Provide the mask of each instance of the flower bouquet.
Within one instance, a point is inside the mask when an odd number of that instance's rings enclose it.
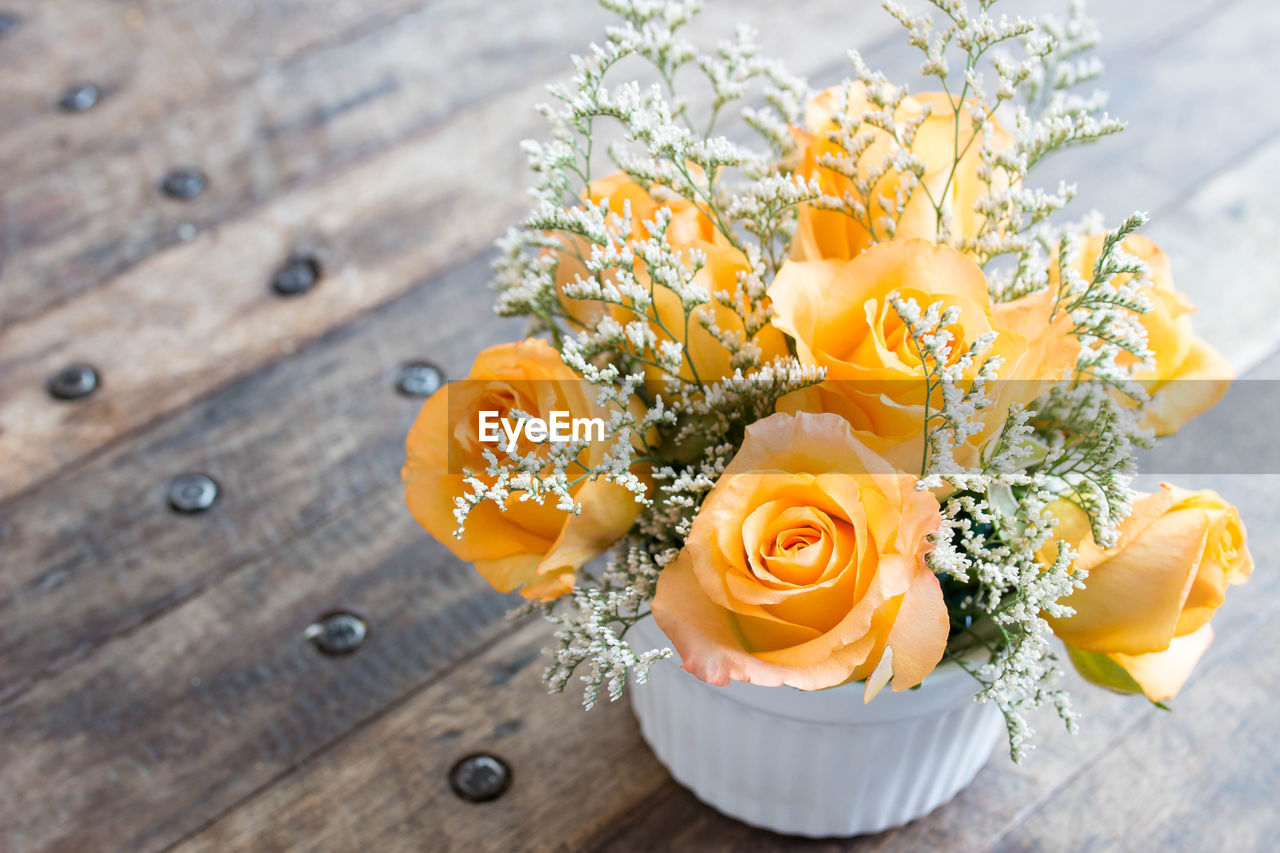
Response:
[[[1134,452],[1216,403],[1231,376],[1226,360],[1191,333],[1188,302],[1174,288],[1166,256],[1138,232],[1141,214],[1107,231],[1095,216],[1065,220],[1074,187],[1034,188],[1029,175],[1049,154],[1121,131],[1098,95],[1076,90],[1099,73],[1095,29],[1076,2],[1061,19],[993,17],[994,1],[932,0],[923,14],[884,2],[922,58],[920,94],[871,70],[854,51],[851,78],[818,94],[761,53],[747,29],[702,54],[680,34],[699,7],[693,0],[601,0],[620,20],[575,66],[571,84],[551,88],[550,140],[524,144],[535,179],[533,212],[498,243],[497,312],[530,318],[530,338],[482,351],[469,374],[427,400],[407,440],[406,497],[417,520],[500,591],[517,590],[559,630],[544,680],[556,692],[580,676],[587,706],[649,679],[633,700],[645,737],[677,778],[724,812],[778,830],[831,836],[876,830],[915,818],[956,793],[986,761],[1003,721],[1015,761],[1030,747],[1026,711],[1048,703],[1074,729],[1053,635],[1088,682],[1162,703],[1175,695],[1212,638],[1209,622],[1229,585],[1246,581],[1252,567],[1239,514],[1212,491],[1133,492]]]

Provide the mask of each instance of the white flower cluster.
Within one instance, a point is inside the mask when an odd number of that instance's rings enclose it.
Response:
[[[593,585],[579,584],[572,593],[572,607],[536,606],[552,622],[560,626],[555,635],[559,644],[543,676],[550,692],[563,691],[578,669],[585,669],[579,676],[584,684],[584,706],[589,709],[595,705],[603,688],[612,700],[620,698],[628,672],[641,684],[645,681],[650,665],[672,654],[668,649],[649,650],[637,654],[624,639],[630,626],[648,613],[647,604],[653,595],[660,567],[643,542],[618,547]]]
[[[927,437],[920,488],[953,489],[942,503],[944,520],[929,558],[930,566],[947,580],[948,606],[958,638],[950,644],[948,655],[983,683],[977,698],[996,702],[1006,718],[1013,758],[1020,762],[1030,745],[1031,730],[1024,713],[1050,703],[1074,733],[1077,723],[1066,693],[1053,685],[1061,674],[1044,616],[1068,616],[1072,612],[1058,601],[1083,584],[1084,573],[1072,567],[1073,550],[1060,541],[1053,562],[1045,566],[1043,549],[1052,539],[1052,522],[1043,510],[1056,499],[1070,500],[1087,512],[1095,541],[1107,548],[1117,543],[1119,523],[1128,515],[1135,465],[1132,447],[1147,444],[1151,436],[1137,425],[1141,408],[1123,404],[1110,390],[1116,387],[1140,404],[1147,396],[1131,378],[1133,367],[1119,365],[1114,358],[1122,350],[1140,359],[1148,355],[1144,329],[1135,317],[1149,308],[1143,287],[1144,265],[1120,251],[1121,241],[1143,222],[1137,215],[1106,236],[1089,282],[1071,271],[1075,258],[1064,238],[1059,263],[1060,285],[1054,312],[1066,312],[1082,345],[1074,382],[1057,385],[1028,409],[1015,406],[978,466],[966,467],[957,464],[954,450],[982,430],[981,414],[992,402],[987,392],[999,368],[998,358],[987,358],[972,379],[965,379],[990,339],[981,337],[958,360],[951,357],[951,335],[945,330],[957,319],[935,302],[923,311],[911,300],[893,299],[893,306],[907,328],[926,373],[928,399],[941,401],[937,411],[926,410]],[[985,651],[988,659],[975,667],[975,652]]]
[[[924,166],[912,152],[915,135],[932,110],[899,116],[898,107],[907,92],[870,69],[856,52],[851,53],[857,82],[863,86],[869,107],[851,114],[837,106],[835,120],[841,129],[830,137],[845,155],[829,155],[823,164],[855,179],[860,197],[824,198],[825,207],[843,210],[862,224],[875,239],[891,238],[911,196],[923,191],[935,216],[938,237],[985,264],[1004,255],[1015,258],[1009,272],[989,274],[994,295],[1005,300],[1043,288],[1046,282],[1045,254],[1071,226],[1048,222],[1075,197],[1075,186],[1062,183],[1052,191],[1027,185],[1028,174],[1052,152],[1098,140],[1123,129],[1123,123],[1103,113],[1106,97],[1099,91],[1084,97],[1073,90],[1101,73],[1101,62],[1089,52],[1098,42],[1098,33],[1079,0],[1072,0],[1066,19],[1048,16],[1032,21],[991,16],[995,0],[980,0],[976,15],[963,0],[929,0],[940,14],[912,14],[893,0],[882,4],[906,29],[908,43],[923,52],[921,75],[933,79],[952,102],[947,115],[955,128],[957,148],[951,169],[941,177],[939,190],[923,184]],[[972,209],[983,218],[972,234],[956,227],[952,193],[961,163],[976,145],[980,165],[978,174],[986,189]],[[863,156],[875,140],[887,144],[880,163],[869,168]],[[885,174],[896,176],[893,199],[878,197],[877,188]],[[1016,45],[1022,58],[1010,55]],[[878,219],[867,212],[884,211]],[[972,128],[964,140],[966,123]]]
[[[1134,214],[1115,230],[1105,235],[1102,248],[1088,280],[1074,270],[1078,249],[1070,231],[1061,238],[1057,266],[1059,285],[1058,305],[1072,319],[1075,334],[1086,349],[1080,360],[1078,376],[1113,386],[1137,402],[1146,402],[1146,392],[1130,379],[1132,370],[1117,365],[1116,358],[1122,353],[1130,354],[1141,366],[1152,366],[1152,355],[1147,348],[1146,334],[1137,316],[1151,310],[1151,301],[1144,291],[1150,286],[1146,263],[1123,252],[1121,245],[1123,239],[1143,225],[1147,218],[1142,214]]]
[[[952,359],[952,337],[946,329],[957,321],[956,308],[933,303],[922,311],[914,301],[895,297],[891,304],[906,326],[926,374],[927,402],[936,403],[936,410],[926,407],[926,439],[919,487],[951,491],[942,502],[943,522],[927,560],[943,581],[954,633],[947,655],[983,684],[977,698],[996,702],[1005,715],[1013,758],[1021,761],[1032,733],[1023,713],[1048,701],[1055,705],[1070,728],[1076,727],[1065,693],[1051,686],[1060,673],[1049,640],[1050,630],[1041,613],[1059,614],[1063,609],[1057,600],[1082,582],[1082,574],[1070,568],[1074,555],[1063,546],[1050,568],[1042,565],[1037,552],[1049,538],[1052,525],[1042,511],[1056,496],[1037,464],[1060,451],[1037,452],[1038,440],[1032,410],[1014,407],[980,465],[966,467],[957,462],[955,451],[985,428],[980,417],[992,401],[988,392],[1001,365],[998,356],[978,360],[994,341],[990,335],[978,339],[960,357]]]

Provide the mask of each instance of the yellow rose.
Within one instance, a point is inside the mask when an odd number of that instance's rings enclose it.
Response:
[[[564,412],[568,418],[608,418],[609,414],[596,403],[596,392],[561,360],[560,355],[543,340],[533,339],[495,346],[480,353],[467,379],[444,387],[426,401],[406,440],[407,461],[403,470],[408,505],[415,518],[459,559],[472,562],[490,584],[504,593],[520,587],[524,597],[548,600],[573,589],[575,570],[601,554],[631,528],[640,506],[625,488],[602,480],[580,482],[570,491],[583,510],[577,515],[556,508],[553,498],[542,504],[520,500],[520,493],[512,494],[504,510],[488,500],[471,509],[462,538],[455,537],[454,499],[467,492],[463,470],[483,478],[485,448],[502,456],[498,444],[480,441],[480,413],[487,410],[514,421],[513,410],[550,421],[552,412]],[[595,441],[584,451],[583,464],[598,464],[607,450],[605,442]],[[522,437],[517,444],[523,454],[535,446]]]
[[[687,322],[679,297],[670,289],[660,285],[653,288],[654,304],[647,315],[658,342],[675,341],[687,345],[688,354],[678,374],[686,380],[712,381],[733,375],[730,353],[702,323],[710,321],[720,330],[745,340],[746,331],[738,313],[713,299],[718,292],[735,293],[738,274],[751,268],[744,254],[730,243],[703,208],[681,197],[660,202],[623,172],[618,172],[591,183],[589,196],[596,201],[608,200],[610,213],[620,215],[629,204],[632,218],[629,240],[638,241],[651,237],[644,223],[653,221],[659,210],[667,207],[673,215],[666,234],[667,241],[691,264],[690,251],[704,253],[706,262],[693,281],[708,293],[708,301],[694,309]],[[603,303],[568,297],[563,287],[587,271],[576,255],[565,253],[557,268],[556,280],[565,312],[580,325],[593,326],[603,317]],[[788,354],[784,336],[768,324],[750,342],[760,348],[764,362]],[[635,313],[621,306],[609,305],[608,312],[613,319],[624,325],[637,319]],[[649,365],[645,368],[652,394],[661,393],[664,372]],[[636,272],[642,283],[646,281],[642,262],[637,259]],[[647,353],[652,362],[657,360],[653,352]]]
[[[1155,368],[1137,370],[1135,376],[1155,398],[1145,413],[1144,425],[1151,428],[1159,435],[1171,435],[1187,422],[1216,404],[1226,392],[1234,373],[1230,363],[1212,347],[1194,335],[1190,315],[1196,308],[1175,288],[1168,256],[1150,240],[1140,235],[1131,235],[1120,245],[1123,250],[1147,263],[1153,287],[1146,291],[1153,303],[1152,310],[1138,318],[1148,334],[1148,346],[1154,356]],[[1082,247],[1076,270],[1088,281],[1102,248],[1104,236],[1098,235],[1087,239]],[[1124,365],[1135,361],[1127,352],[1116,359]],[[1051,266],[1051,278],[1056,287],[1056,267]],[[1122,276],[1116,281],[1121,284],[1129,276]]]
[[[924,93],[905,97],[894,116],[899,125],[929,109],[929,115],[921,125],[909,150],[925,164],[925,172],[898,221],[896,238],[937,239],[939,228],[935,201],[949,214],[951,238],[975,238],[985,219],[973,206],[990,189],[980,176],[982,138],[975,138],[970,102],[962,106],[957,124],[952,98],[943,93]],[[799,211],[799,224],[792,245],[792,257],[799,260],[848,259],[888,237],[877,228],[874,236],[858,221],[840,211],[826,211],[804,204]],[[796,172],[806,178],[816,178],[827,196],[860,198],[850,178],[818,164],[823,155],[841,156],[843,150],[826,136],[837,127],[832,118],[838,105],[838,86],[822,92],[807,106],[805,130],[793,130],[800,147],[800,164]],[[873,141],[858,161],[858,174],[864,180],[873,169],[880,169],[894,145],[888,133],[864,123],[855,133],[870,132]],[[904,179],[901,172],[890,169],[875,184],[869,218],[873,225],[890,213],[878,200],[881,196],[893,200]],[[859,82],[852,87],[847,113],[855,117],[875,108],[865,96],[865,86]],[[1011,146],[1013,140],[993,118],[990,123],[994,147],[998,150]],[[999,191],[1008,185],[999,172],[992,186]],[[952,174],[957,151],[964,151]]]
[[[804,364],[827,368],[827,379],[822,385],[786,396],[779,404],[780,411],[821,411],[838,413],[851,423],[858,437],[900,469],[919,470],[923,446],[926,394],[925,371],[910,335],[888,299],[892,292],[915,300],[922,310],[933,301],[959,309],[959,320],[952,328],[952,358],[957,360],[978,337],[991,331],[998,334],[989,354],[1004,358],[997,384],[991,389],[997,403],[984,411],[988,429],[973,437],[956,455],[965,463],[1004,420],[1011,403],[1028,404],[1072,368],[1079,348],[1066,317],[1059,312],[1050,323],[1054,293],[1047,289],[1006,303],[991,304],[985,277],[975,262],[960,252],[922,240],[905,240],[874,245],[853,260],[789,261],[783,265],[768,292],[776,312],[772,322],[795,340],[797,355]],[[937,388],[929,402],[932,413],[941,406],[941,392]]]
[[[652,609],[655,619],[682,658],[684,668],[701,679],[721,686],[732,680],[813,690],[868,677],[869,696],[891,675],[895,691],[916,685],[940,662],[950,625],[938,580],[925,564],[929,536],[940,524],[939,504],[930,492],[915,490],[915,477],[898,472],[856,439],[843,419],[831,415],[775,414],[748,427],[743,445],[702,504],[680,557],[660,574]]]
[[[1246,582],[1254,566],[1246,544],[1246,532],[1236,509],[1211,490],[1189,491],[1165,484],[1160,492],[1139,497],[1122,528],[1118,546],[1104,551],[1094,543],[1086,514],[1073,503],[1058,500],[1048,509],[1058,520],[1054,538],[1071,543],[1079,553],[1074,565],[1088,572],[1084,587],[1062,601],[1076,611],[1072,617],[1048,619],[1054,631],[1068,647],[1073,661],[1086,678],[1116,690],[1142,692],[1153,701],[1163,701],[1176,695],[1212,639],[1211,618],[1223,602],[1226,586]],[[1039,555],[1043,563],[1051,563],[1057,550],[1051,541]]]

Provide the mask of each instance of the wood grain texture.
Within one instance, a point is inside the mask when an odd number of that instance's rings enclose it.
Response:
[[[313,187],[279,196],[257,212],[148,260],[106,285],[6,330],[0,341],[0,456],[7,466],[0,499],[20,491],[59,468],[269,362],[482,250],[493,233],[472,223],[508,221],[519,213],[518,200],[509,190],[521,173],[520,155],[484,130],[526,103],[533,92],[519,91],[462,115],[447,133],[434,132]],[[80,405],[51,406],[43,390],[44,377],[70,359],[91,361],[103,375],[103,388]],[[266,284],[291,251],[314,248],[324,265],[324,279],[311,293],[291,299],[276,298]]]
[[[466,375],[476,351],[519,333],[520,323],[493,319],[488,305],[474,297],[488,276],[487,264],[479,260],[430,282],[381,310],[241,382],[17,501],[0,508],[0,537],[8,567],[0,591],[0,702],[23,690],[34,678],[54,671],[204,589],[264,551],[276,547],[373,490],[397,484],[404,437],[421,401],[399,397],[393,390],[394,369],[404,361],[429,357],[450,377]],[[222,485],[218,504],[201,516],[181,517],[168,510],[163,492],[172,476],[191,470],[207,472]],[[448,316],[456,321],[426,332],[423,317]]]
[[[22,22],[6,39],[0,55],[4,77],[0,92],[0,168],[9,179],[52,171],[92,151],[116,146],[168,119],[172,112],[217,93],[248,85],[272,67],[298,61],[332,44],[355,40],[362,33],[390,23],[427,4],[427,0],[250,0],[212,4],[167,2],[163,0],[125,0],[108,4],[85,0],[10,0],[5,7]],[[97,82],[108,95],[91,113],[68,118],[54,108],[65,86],[82,81]]]
[[[539,680],[538,650],[550,642],[550,625],[535,622],[423,689],[304,768],[260,793],[249,806],[232,812],[176,848],[183,851],[286,851],[302,839],[315,851],[430,849],[434,851],[581,849],[594,833],[632,811],[667,775],[643,743],[625,700],[584,713],[572,695],[545,696]],[[477,751],[492,751],[511,764],[514,785],[499,801],[477,805],[463,803],[448,789],[447,771],[458,758]]]
[[[1038,180],[1055,181],[1060,178],[1079,185],[1078,205],[1086,210],[1095,206],[1114,222],[1138,209],[1162,216],[1211,175],[1235,163],[1243,153],[1272,138],[1280,124],[1280,105],[1242,107],[1241,102],[1222,94],[1233,89],[1245,91],[1280,71],[1280,57],[1263,47],[1280,36],[1280,10],[1264,0],[1229,0],[1206,4],[1129,4],[1097,4],[1096,12],[1104,38],[1098,52],[1108,66],[1098,85],[1110,93],[1107,110],[1128,124],[1123,133],[1077,151],[1063,153],[1046,163]]]
[[[1269,260],[1280,237],[1280,144],[1271,141],[1247,154],[1194,191],[1168,215],[1156,218],[1147,229],[1151,238],[1169,251],[1178,286],[1199,309],[1193,319],[1197,331],[1222,351],[1240,370],[1253,368],[1274,351],[1276,318],[1280,316],[1280,272]],[[1250,310],[1239,310],[1240,305],[1250,305]]]
[[[564,68],[568,44],[583,43],[603,26],[603,11],[570,14],[575,5],[564,0],[544,5],[546,12],[522,27],[502,26],[509,12],[501,5],[442,0],[348,40],[322,44],[287,62],[263,63],[262,73],[241,87],[216,87],[204,97],[190,97],[122,134],[108,102],[84,115],[59,115],[62,124],[116,140],[58,165],[8,181],[2,213],[9,256],[0,277],[0,327],[30,317],[90,289],[157,252],[177,245],[192,233],[216,227],[229,218],[241,215],[306,181],[324,177],[357,160],[368,159],[410,136],[447,124],[456,112]],[[169,167],[198,164],[209,178],[209,188],[200,197],[186,202],[164,198],[156,187]],[[458,43],[484,47],[473,51],[428,49],[440,32]],[[427,182],[416,193],[425,198],[433,188]],[[236,53],[253,56],[252,45]],[[431,227],[422,223],[424,241]]]
[[[432,674],[442,672],[509,627],[502,617],[518,602],[493,591],[472,569],[450,558],[442,546],[430,541],[403,510],[400,489],[384,487],[357,501],[307,535],[264,552],[221,582],[0,708],[0,848],[9,851],[158,850],[196,828],[389,705]],[[372,629],[364,646],[350,657],[325,658],[301,638],[304,628],[319,617],[334,610],[347,610],[367,619]]]

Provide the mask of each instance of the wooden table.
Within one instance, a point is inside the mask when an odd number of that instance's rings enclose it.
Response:
[[[1218,615],[1218,640],[1170,715],[1123,698],[1082,691],[1083,733],[1072,739],[1044,717],[1039,750],[1020,768],[998,753],[970,789],[932,815],[896,832],[846,843],[808,843],[762,833],[718,816],[672,782],[643,745],[625,701],[583,714],[576,696],[544,697],[538,680],[545,625],[503,619],[512,604],[430,540],[405,512],[398,478],[403,436],[421,401],[395,393],[399,366],[423,359],[458,378],[479,349],[520,331],[490,316],[488,246],[525,205],[520,138],[542,132],[531,105],[603,25],[603,14],[584,0],[224,0],[0,0],[0,754],[0,850],[640,850],[671,847],[861,849],[1273,849],[1280,832],[1278,597],[1280,478],[1180,477],[1187,486],[1214,485],[1243,508],[1259,570]],[[1253,376],[1274,376],[1280,302],[1275,256],[1280,219],[1279,7],[1268,0],[1134,0],[1101,8],[1115,112],[1132,121],[1128,134],[1050,165],[1081,181],[1081,202],[1115,218],[1135,207],[1155,214],[1149,234],[1173,254],[1179,284],[1202,308],[1197,328]],[[736,18],[757,24],[767,47],[822,86],[839,80],[850,45],[896,74],[916,65],[874,4],[810,0],[713,0],[699,32],[724,32]],[[479,750],[502,756],[515,773],[508,793],[485,805],[460,801],[445,778],[456,759]],[[358,614],[371,630],[355,654],[327,657],[303,637],[308,626],[334,611]],[[166,504],[169,482],[185,472],[206,472],[221,489],[208,511],[180,515]],[[94,365],[102,387],[81,401],[51,400],[45,380],[74,361]],[[286,299],[268,285],[290,257],[307,257],[321,272],[315,288]],[[208,186],[188,201],[167,197],[158,186],[178,167],[199,168]],[[65,89],[83,81],[100,86],[100,102],[81,113],[57,107]]]

